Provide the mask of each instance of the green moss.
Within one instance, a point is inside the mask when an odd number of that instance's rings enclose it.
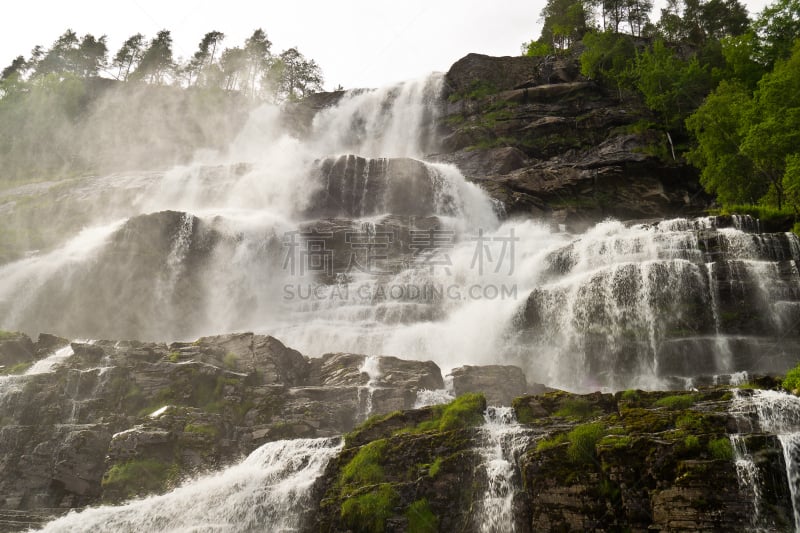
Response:
[[[6,367],[0,368],[0,375],[17,375],[22,374],[30,368],[33,364],[33,362],[20,362],[13,365]]]
[[[602,423],[591,423],[578,426],[567,434],[570,445],[567,450],[568,456],[573,463],[589,463],[594,462],[596,455],[596,446],[598,442],[604,435],[605,431]]]
[[[180,352],[174,351],[168,355],[168,360],[173,363],[177,363],[180,359]]]
[[[450,102],[456,102],[463,99],[474,100],[478,100],[490,95],[497,93],[498,89],[490,82],[483,80],[474,80],[464,92],[451,94],[448,98]]]
[[[678,410],[687,409],[695,404],[695,396],[688,394],[683,395],[675,395],[663,397],[655,402],[654,405],[658,407],[664,407],[669,409]]]
[[[388,442],[386,439],[381,439],[369,443],[361,447],[353,458],[343,469],[340,478],[341,485],[352,484],[359,486],[379,483],[384,480],[384,473],[381,464],[381,460],[387,448]]]
[[[436,477],[441,467],[443,461],[441,457],[437,457],[435,461],[431,464],[428,470],[428,474],[430,478]]]
[[[0,340],[7,340],[13,338],[17,336],[17,334],[13,332],[4,330],[0,330]]]
[[[617,435],[611,435],[602,438],[597,445],[608,446],[615,450],[620,449],[625,449],[629,448],[633,440],[631,436]]]
[[[531,398],[526,396],[513,399],[512,404],[517,421],[522,424],[536,424],[537,418],[534,414],[529,402]]]
[[[436,533],[438,530],[439,519],[433,512],[427,500],[423,498],[415,501],[410,505],[405,514],[408,524],[407,531],[410,533]]]
[[[639,400],[639,391],[633,389],[629,389],[624,391],[621,395],[621,399],[630,402]]]
[[[199,434],[206,435],[215,438],[218,436],[219,432],[218,428],[216,426],[208,424],[194,424],[190,423],[185,425],[184,430],[183,428],[184,433]]]
[[[734,456],[734,451],[730,441],[726,436],[722,438],[714,439],[708,442],[707,447],[709,452],[714,459],[719,460],[732,460]]]
[[[135,459],[124,463],[115,465],[106,473],[102,480],[103,490],[115,492],[124,498],[166,490],[176,481],[178,474],[178,465],[167,463],[154,459]]]
[[[598,416],[602,412],[588,401],[582,398],[570,398],[563,401],[560,408],[554,414],[561,417],[572,419],[578,421],[583,421]]]
[[[703,414],[695,411],[687,410],[676,419],[675,424],[676,428],[689,430],[696,432],[703,432],[708,430],[708,422]]]
[[[376,490],[348,498],[342,503],[340,515],[345,524],[357,532],[374,533],[382,533],[385,529],[387,519],[393,515],[393,509],[397,504],[399,497],[396,491],[388,484],[382,484]]]

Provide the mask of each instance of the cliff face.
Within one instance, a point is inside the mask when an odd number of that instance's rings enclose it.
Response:
[[[470,54],[453,65],[447,75],[444,110],[440,125],[442,137],[440,160],[456,163],[464,173],[504,203],[508,214],[546,215],[573,230],[579,230],[606,217],[638,219],[693,215],[701,212],[710,201],[700,188],[695,170],[674,159],[670,146],[671,140],[646,126],[655,119],[639,101],[625,101],[580,75],[577,57],[547,58],[513,57],[499,58]]]
[[[511,407],[487,407],[484,391],[497,403],[528,388],[520,371],[511,367],[466,367],[452,371],[453,388],[464,394],[449,403],[414,409],[427,398],[447,401],[441,373],[434,363],[337,353],[310,360],[271,337],[243,334],[203,338],[193,343],[155,344],[101,341],[83,345],[44,335],[35,344],[22,335],[7,335],[0,343],[1,362],[23,375],[4,375],[0,384],[1,423],[0,430],[0,529],[13,531],[72,508],[162,493],[201,473],[226,467],[264,444],[276,440],[344,435],[344,446],[313,486],[304,531],[494,531],[589,530],[740,530],[753,524],[754,505],[769,510],[761,527],[779,532],[792,526],[791,492],[779,440],[732,407],[733,393],[724,387],[683,393],[628,391],[623,393],[578,395],[557,391],[517,397]],[[762,484],[757,500],[739,478],[730,433],[746,446]]]

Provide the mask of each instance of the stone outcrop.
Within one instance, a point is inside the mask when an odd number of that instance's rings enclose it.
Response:
[[[515,366],[505,365],[469,366],[456,367],[449,375],[452,380],[453,393],[457,396],[468,393],[483,393],[486,397],[489,404],[499,406],[507,406],[511,405],[512,400],[529,392],[529,390],[525,376],[520,368]]]

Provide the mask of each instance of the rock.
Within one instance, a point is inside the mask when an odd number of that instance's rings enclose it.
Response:
[[[467,94],[479,85],[490,87],[496,91],[507,90],[526,82],[535,74],[538,67],[542,62],[541,58],[524,57],[493,57],[480,54],[471,53],[452,65],[446,76],[447,89],[445,97],[451,94]]]
[[[36,349],[34,344],[28,336],[23,333],[16,333],[0,331],[0,370],[4,367],[9,368],[20,363],[29,363],[34,361]]]
[[[489,365],[487,366],[464,366],[454,369],[449,375],[452,379],[452,385],[455,395],[459,396],[466,393],[483,393],[490,405],[499,405],[510,406],[514,398],[521,396],[528,391],[525,375],[519,367],[508,365]]]

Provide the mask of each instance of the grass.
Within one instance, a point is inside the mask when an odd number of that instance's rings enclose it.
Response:
[[[435,461],[431,465],[428,470],[428,475],[432,478],[436,476],[440,470],[443,461],[441,457],[437,457]]]
[[[557,447],[563,443],[567,442],[567,435],[562,433],[549,438],[543,439],[537,442],[536,452],[544,452]]]
[[[231,370],[235,370],[237,369],[239,357],[235,353],[229,352],[224,356],[223,361],[223,365],[226,369]]]
[[[175,363],[179,362],[180,358],[180,352],[174,351],[175,352],[171,352],[168,356],[168,360],[173,363]]]
[[[184,428],[184,433],[196,434],[205,435],[215,438],[219,435],[219,431],[217,427],[209,424],[197,424],[187,423]]]
[[[570,445],[567,450],[568,457],[572,462],[577,464],[594,462],[596,455],[596,446],[598,442],[605,434],[605,429],[602,423],[591,423],[582,425],[575,428],[566,435]]]
[[[386,520],[393,515],[393,509],[397,504],[399,497],[396,491],[388,484],[382,484],[377,489],[370,492],[349,498],[342,503],[340,515],[344,522],[355,531],[370,533],[381,533],[385,531]]]
[[[448,431],[476,426],[483,423],[483,414],[486,409],[486,400],[483,394],[470,393],[460,396],[448,404],[441,406],[434,406],[433,411],[434,415],[432,419],[422,422],[415,427],[415,432],[422,432],[435,430],[442,431]]]
[[[687,409],[694,405],[695,401],[694,395],[673,395],[664,397],[654,402],[654,405],[658,407],[663,407],[674,410],[678,410]]]
[[[0,341],[5,340],[12,339],[10,338],[15,338],[18,334],[14,332],[2,330],[0,330]]]
[[[692,435],[688,435],[684,441],[684,445],[687,450],[692,451],[698,449],[700,445],[698,437]]]
[[[561,406],[554,414],[561,417],[568,418],[573,420],[582,421],[598,416],[601,412],[598,408],[583,398],[576,398],[574,399],[567,399],[562,402]]]

